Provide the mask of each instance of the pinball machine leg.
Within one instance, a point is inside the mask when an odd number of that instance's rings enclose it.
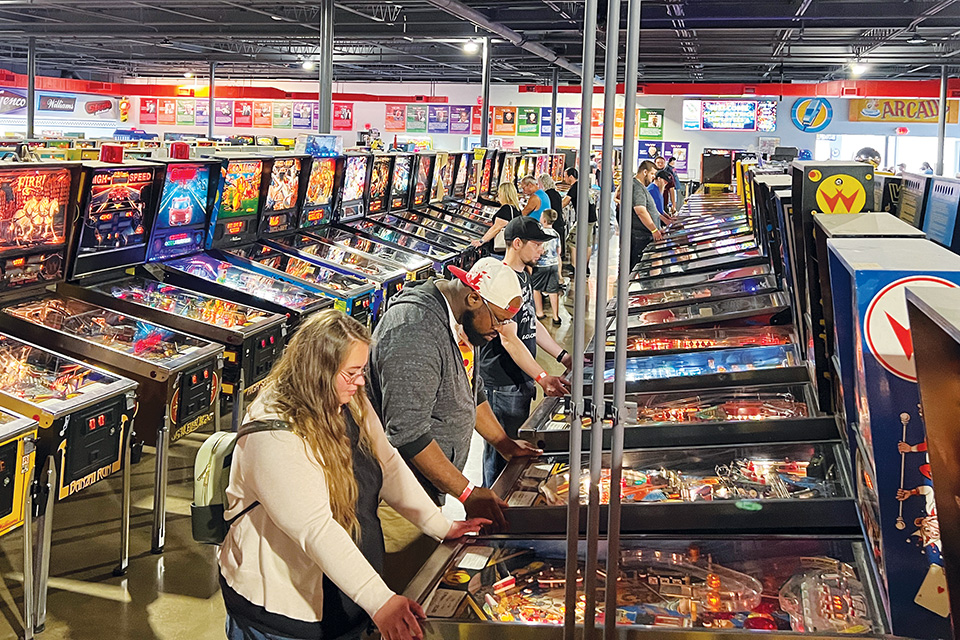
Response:
[[[246,393],[245,375],[241,367],[238,380],[235,386],[232,403],[231,429],[234,433],[238,431],[244,410]]]
[[[57,476],[56,458],[52,455],[47,458],[40,476],[40,486],[46,485],[46,500],[42,511],[37,519],[36,546],[33,575],[36,606],[34,629],[36,633],[42,632],[45,626],[48,583],[54,507],[56,498]]]
[[[25,482],[23,501],[24,517],[22,529],[23,559],[23,640],[33,640],[34,634],[35,599],[33,566],[34,558],[34,550],[32,525],[33,493],[35,489],[32,472]],[[26,447],[33,449],[35,445],[31,437],[25,440],[25,452],[29,455]]]
[[[131,506],[132,446],[134,430],[132,419],[125,438],[122,463],[121,512],[120,545],[120,560],[118,566],[113,569],[113,576],[122,576],[126,574],[129,564],[129,542],[131,515]]]
[[[165,541],[166,517],[166,500],[169,460],[169,437],[170,431],[169,408],[162,427],[157,433],[155,483],[154,492],[152,540],[151,552],[155,554],[162,554]]]

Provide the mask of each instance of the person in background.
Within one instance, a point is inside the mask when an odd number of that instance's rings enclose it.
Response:
[[[563,205],[562,197],[556,187],[556,184],[551,176],[547,174],[541,174],[538,179],[539,184],[548,197],[550,204],[550,208],[556,212],[557,216],[552,226],[559,238],[566,238],[566,224],[562,215]],[[562,259],[563,256],[563,247],[561,242],[560,253]]]
[[[541,215],[544,210],[550,207],[550,202],[548,196],[543,189],[539,188],[538,181],[531,175],[521,178],[521,189],[528,198],[527,202],[522,211],[523,215],[528,215],[538,221]]]
[[[931,165],[927,162],[922,162],[920,169],[921,173],[925,175],[933,175],[934,171]]]
[[[664,190],[664,195],[665,209],[668,215],[676,214],[677,208],[677,189],[679,185],[679,178],[676,172],[676,158],[672,156],[667,159],[667,163],[663,170],[667,172],[669,176],[669,182]]]
[[[477,530],[489,520],[477,519],[452,523],[441,514],[387,438],[362,388],[371,338],[368,330],[354,319],[332,308],[312,316],[294,335],[268,377],[264,389],[246,412],[245,424],[271,420],[284,422],[288,429],[253,432],[238,438],[230,471],[225,517],[234,520],[219,551],[220,584],[227,611],[227,640],[357,639],[366,631],[371,619],[385,639],[396,640],[422,637],[419,621],[425,616],[417,603],[391,591],[381,577],[385,545],[376,507],[382,497],[425,533],[437,539],[451,539]]]
[[[902,174],[906,172],[907,168],[907,166],[905,163],[901,163],[897,165],[895,175],[901,176]]]
[[[522,290],[522,303],[512,322],[505,322],[498,329],[499,337],[491,340],[480,349],[478,357],[479,369],[492,409],[509,437],[516,437],[520,426],[528,419],[538,383],[547,396],[560,396],[570,392],[570,383],[565,378],[548,374],[535,359],[539,347],[569,369],[573,359],[553,338],[536,317],[532,283],[528,270],[536,265],[542,251],[542,244],[551,239],[538,222],[526,215],[510,221],[505,230],[507,247],[504,264],[516,274]],[[499,455],[495,447],[485,445],[483,461],[483,486],[490,487],[505,466],[505,456]]]
[[[462,474],[474,430],[506,459],[540,454],[530,443],[509,438],[493,412],[476,364],[475,349],[498,337],[498,329],[520,310],[523,296],[517,274],[497,258],[480,258],[469,272],[451,266],[452,279],[408,282],[378,323],[371,352],[368,395],[383,424],[390,443],[397,448],[436,504],[442,504],[446,493],[463,503],[467,516],[491,519],[495,531],[506,527],[502,511],[507,505],[488,489],[477,488]],[[408,521],[386,505],[380,509],[388,555],[388,577],[399,588],[428,557],[435,545],[422,537]]]
[[[537,319],[543,321],[546,317],[543,306],[543,296],[547,295],[550,301],[552,313],[552,321],[554,326],[561,326],[561,320],[559,314],[559,301],[562,261],[559,250],[561,243],[553,225],[558,213],[553,209],[547,209],[541,217],[541,225],[546,235],[555,237],[543,243],[541,255],[532,273],[532,282]]]
[[[497,253],[502,255],[505,246],[497,247],[496,239],[510,220],[521,215],[521,211],[518,193],[512,182],[502,182],[498,189],[498,202],[500,206],[494,217],[492,226],[483,235],[481,239],[472,241],[471,245],[482,249],[484,253]]]
[[[631,226],[631,242],[630,265],[631,271],[640,261],[644,250],[650,242],[661,240],[663,236],[654,219],[657,214],[656,203],[647,188],[653,182],[656,172],[655,164],[648,160],[641,162],[634,177],[632,197],[633,198],[632,207],[638,219],[634,220]]]
[[[574,211],[574,218],[575,224],[579,224],[581,219],[577,211],[579,188],[579,173],[576,168],[570,167],[565,170],[564,181],[569,186],[567,192],[562,199],[563,207],[571,206]],[[592,201],[588,208],[587,222],[588,226],[587,235],[587,258],[588,264],[594,240],[597,218],[596,206]],[[571,266],[576,269],[576,235],[573,228],[567,238],[570,245],[569,251],[563,252],[568,255]]]
[[[656,205],[657,215],[653,218],[658,228],[662,228],[662,220],[665,215],[664,210],[663,190],[667,182],[667,177],[664,170],[659,170],[655,175],[654,179],[647,188],[653,198]]]

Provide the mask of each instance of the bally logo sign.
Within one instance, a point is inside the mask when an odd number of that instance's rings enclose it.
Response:
[[[46,95],[41,94],[39,100],[39,105],[38,107],[40,111],[67,112],[74,112],[76,104],[76,97],[65,97]]]
[[[26,97],[18,93],[5,89],[0,89],[0,114],[8,114],[26,109],[27,103]]]

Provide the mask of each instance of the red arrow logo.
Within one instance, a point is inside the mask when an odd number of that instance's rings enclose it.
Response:
[[[909,329],[905,327],[889,314],[890,313],[884,312],[908,360],[912,358],[913,353],[912,338]]]

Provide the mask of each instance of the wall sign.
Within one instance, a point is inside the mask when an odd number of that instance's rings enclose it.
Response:
[[[804,98],[796,101],[791,110],[791,120],[795,127],[804,132],[811,133],[817,133],[825,129],[832,122],[833,110],[831,104],[824,98]]]
[[[938,122],[939,104],[937,99],[918,99],[912,100],[871,98],[851,100],[849,106],[849,120],[856,122]],[[947,123],[958,123],[958,100],[949,100],[947,107]]]

